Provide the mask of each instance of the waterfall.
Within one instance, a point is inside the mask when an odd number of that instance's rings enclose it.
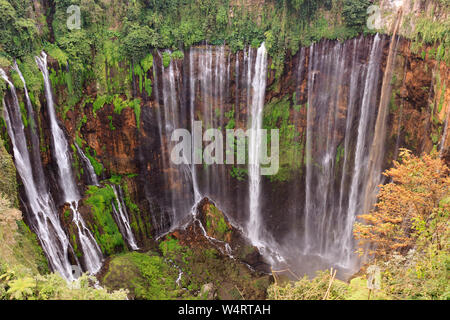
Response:
[[[183,98],[181,74],[177,64],[177,60],[172,59],[170,63],[166,68],[163,64],[162,55],[158,53],[158,57],[154,61],[154,89],[156,104],[156,116],[158,120],[158,128],[161,146],[162,171],[164,172],[162,179],[166,187],[175,186],[176,191],[170,190],[164,190],[164,198],[161,203],[162,211],[159,216],[159,220],[154,217],[154,223],[158,237],[183,224],[190,215],[192,206],[194,202],[192,198],[193,182],[192,165],[185,159],[184,163],[178,166],[172,163],[170,153],[175,143],[171,141],[171,136],[175,129],[179,128],[183,128],[186,115],[184,112],[189,107],[184,105],[186,99]]]
[[[313,115],[312,111],[312,107],[309,102],[312,101],[312,92],[315,75],[312,71],[313,71],[313,62],[318,61],[313,59],[314,50],[313,49],[313,43],[309,49],[308,76],[308,94],[307,117],[306,139],[305,154],[305,165],[306,169],[305,188],[305,198],[304,213],[305,219],[304,244],[305,249],[303,253],[307,253],[310,249],[309,238],[310,240],[310,229],[308,228],[309,222],[309,215],[313,208],[312,207],[311,190],[312,180],[312,126],[313,128],[312,119]]]
[[[364,197],[364,202],[363,213],[368,213],[373,205],[376,201],[376,197],[378,193],[378,185],[382,182],[381,177],[382,165],[384,158],[384,147],[386,135],[387,123],[387,119],[389,111],[389,104],[391,96],[391,84],[395,59],[399,38],[397,38],[397,32],[400,25],[402,14],[402,8],[397,12],[396,21],[393,27],[393,34],[391,38],[387,60],[380,94],[379,109],[376,122],[373,142],[369,150],[368,173],[368,177]]]
[[[27,140],[21,116],[20,108],[18,99],[14,85],[10,82],[4,71],[0,68],[0,75],[6,82],[9,86],[12,99],[8,104],[3,98],[4,116],[7,126],[7,131],[12,143],[15,166],[23,184],[27,202],[25,206],[32,229],[36,232],[48,260],[53,271],[60,273],[64,278],[70,281],[74,279],[72,273],[72,266],[69,260],[69,252],[73,252],[66,234],[62,228],[52,197],[45,182],[45,178],[40,157],[31,157],[27,147]],[[36,144],[30,144],[33,151],[36,147],[39,151],[39,140],[35,132],[31,130],[31,141],[37,141]],[[35,121],[31,105],[27,105],[29,120]],[[28,100],[28,94],[25,82],[21,74],[19,69],[15,67],[21,78],[24,84],[25,94]],[[42,180],[37,180],[39,177],[44,177]]]
[[[26,108],[28,116],[28,125],[30,141],[29,145],[31,149],[31,154],[32,162],[35,164],[36,168],[33,172],[35,179],[36,183],[40,184],[40,189],[46,189],[46,184],[45,186],[46,181],[44,173],[42,169],[42,164],[39,145],[40,145],[39,137],[37,129],[35,114],[32,105],[25,80],[16,62],[14,62],[13,68],[19,76],[23,84],[24,88],[25,100]]]
[[[257,52],[254,75],[251,88],[252,89],[251,106],[251,133],[249,143],[249,164],[248,168],[249,172],[249,211],[248,234],[249,238],[256,244],[260,243],[261,222],[260,211],[260,195],[261,183],[260,166],[259,162],[261,149],[261,136],[260,131],[262,128],[263,112],[266,86],[267,66],[267,55],[264,43],[263,42]],[[250,91],[249,86],[246,90]]]
[[[123,200],[123,194],[120,185],[118,186],[112,185],[116,201],[112,203],[113,212],[116,218],[116,222],[123,237],[125,238],[132,250],[139,250],[134,236],[130,226],[129,218],[126,206]]]
[[[196,167],[196,159],[197,147],[194,137],[196,133],[194,132],[195,128],[194,124],[195,120],[195,94],[196,90],[195,81],[195,71],[194,73],[195,64],[194,63],[195,53],[192,47],[189,52],[189,103],[191,126],[192,139],[191,160],[191,172],[192,180],[194,195],[194,205],[198,203],[202,198],[200,193],[198,184],[197,180]],[[196,208],[192,208],[192,213],[194,214]]]
[[[153,230],[158,237],[184,225],[197,210],[196,206],[204,196],[210,198],[235,226],[241,228],[266,257],[275,252],[306,265],[310,260],[321,261],[311,268],[335,266],[348,270],[354,266],[355,258],[352,230],[356,217],[372,204],[375,188],[379,181],[387,123],[390,75],[395,55],[395,36],[391,42],[384,78],[382,71],[386,38],[377,34],[373,37],[361,37],[342,42],[324,40],[299,50],[298,68],[287,73],[288,80],[296,85],[296,101],[286,108],[294,120],[297,149],[287,156],[298,166],[287,184],[281,179],[274,193],[262,193],[274,186],[271,180],[261,178],[259,160],[262,142],[258,130],[263,129],[263,122],[268,58],[264,42],[258,49],[250,47],[233,54],[226,45],[214,46],[208,44],[191,48],[185,52],[185,61],[173,59],[164,67],[161,53],[153,54],[153,99],[149,103],[152,108],[143,108],[143,133],[139,138],[139,165],[145,175],[144,189]],[[8,133],[11,138],[17,170],[24,184],[26,211],[33,229],[37,234],[53,269],[71,279],[70,257],[73,250],[61,225],[41,161],[36,120],[25,82],[18,66],[14,64],[14,68],[24,84],[24,98],[29,125],[25,127],[14,87],[2,71],[1,75],[11,88],[3,101]],[[81,198],[72,168],[69,144],[57,119],[47,67],[46,54],[35,58],[44,78],[52,152],[62,200],[70,205],[83,255],[83,267],[93,274],[101,268],[103,256],[99,247],[78,210],[78,203]],[[230,123],[235,129],[249,129],[253,132],[248,141],[248,165],[199,164],[194,161],[207,143],[193,140],[198,121],[202,121],[203,129],[215,128],[224,133]],[[113,216],[124,239],[132,250],[138,250],[120,185],[112,185],[115,197],[112,203]],[[190,128],[192,133],[191,163],[176,165],[171,162],[170,153],[175,144],[170,138],[176,128]],[[74,145],[83,163],[88,184],[100,185],[93,166],[79,145]],[[273,91],[270,95],[275,106],[278,98],[286,93]],[[278,190],[286,191],[286,197],[277,203]],[[286,219],[280,218],[282,210],[286,210]],[[444,134],[449,130],[447,117]]]
[[[89,179],[89,184],[97,186],[99,186],[99,183],[98,178],[92,165],[90,161],[79,146],[78,145],[76,142],[75,145],[76,149],[82,160],[85,165],[85,168],[87,171]]]
[[[351,134],[352,124],[354,120],[356,105],[355,107],[356,100],[356,96],[358,85],[360,78],[361,68],[356,64],[358,49],[362,41],[362,38],[353,40],[353,48],[351,70],[350,81],[349,94],[349,98],[347,106],[347,110],[345,130],[344,153],[344,158],[342,170],[340,186],[339,209],[339,216],[342,216],[343,212],[343,202],[345,193],[341,191],[344,190],[346,185],[348,182],[348,175],[347,175],[349,163]],[[342,222],[346,223],[340,219],[339,224],[338,230],[342,230]]]
[[[309,269],[333,265],[348,270],[354,266],[355,258],[352,230],[355,217],[362,212],[364,204],[364,190],[368,176],[369,149],[373,142],[375,125],[378,112],[383,52],[386,37],[378,35],[340,42],[325,40],[300,49],[297,73],[297,100],[300,105],[306,101],[306,107],[290,108],[296,126],[306,120],[306,129],[298,127],[298,145],[306,142],[303,150],[291,155],[293,163],[305,163],[305,170],[299,169],[293,177],[295,186],[286,194],[286,204],[266,205],[275,199],[271,195],[261,196],[263,191],[271,186],[269,179],[262,179],[258,159],[260,151],[260,136],[249,136],[248,167],[211,164],[196,164],[195,160],[205,143],[192,140],[194,147],[190,150],[193,163],[174,166],[170,161],[169,153],[173,144],[169,139],[174,129],[190,127],[193,134],[198,121],[202,121],[203,129],[216,128],[223,132],[232,119],[235,129],[262,129],[267,72],[267,54],[263,43],[259,49],[248,47],[233,55],[226,46],[205,45],[189,48],[182,63],[174,59],[166,68],[159,53],[154,60],[154,110],[161,144],[159,185],[164,190],[157,200],[145,193],[150,204],[160,210],[153,217],[158,235],[182,226],[188,214],[203,197],[213,199],[218,208],[227,214],[233,223],[244,230],[253,243],[258,246],[269,259],[273,253],[299,260],[299,256],[311,258],[317,263]],[[275,222],[276,209],[287,209],[288,220]],[[280,226],[269,224],[279,222]]]
[[[165,129],[164,120],[162,115],[159,90],[159,80],[157,59],[153,59],[153,66],[154,86],[153,90],[154,94],[154,98],[156,103],[155,110],[156,108],[156,117],[158,122],[158,126],[159,140],[161,148],[161,162],[162,168],[166,168],[168,165],[166,152],[165,135]],[[159,217],[155,214],[151,216],[153,226],[157,235],[160,235],[167,231],[165,225],[166,227],[166,220],[169,220],[169,224],[172,224],[172,216],[170,213],[162,212]],[[167,174],[163,174],[162,180],[164,185],[168,185],[169,181]],[[164,204],[168,202],[169,195],[167,195],[167,191],[163,193],[164,199]],[[157,53],[162,65],[162,57],[159,51]],[[148,195],[146,195],[147,200],[151,205],[152,201]]]
[[[383,44],[381,37],[377,34],[371,43],[368,61],[362,64],[357,61],[366,40],[361,38],[341,43],[326,41],[311,45],[309,49],[308,76],[308,93],[305,161],[306,165],[303,254],[316,256],[346,268],[351,267],[354,260],[352,230],[356,215],[360,213],[363,204],[361,186],[366,176],[368,156],[367,152],[371,143],[376,111],[376,101],[379,84],[380,66]],[[353,124],[357,118],[356,143]],[[346,106],[345,110],[340,106]]]
[[[45,94],[47,101],[48,110],[50,121],[50,128],[52,135],[52,139],[54,150],[54,155],[58,169],[59,182],[64,201],[69,204],[73,214],[73,220],[78,229],[78,234],[82,249],[86,268],[90,273],[94,274],[100,270],[103,260],[101,251],[92,234],[86,226],[83,219],[78,211],[78,202],[80,198],[72,171],[70,155],[68,148],[68,143],[57,121],[47,66],[47,55],[43,51],[40,57],[36,56],[35,59],[38,66],[42,73],[44,80]]]
[[[371,116],[370,110],[375,106],[373,100],[376,99],[377,90],[375,90],[379,76],[379,69],[381,50],[380,42],[382,43],[380,36],[377,34],[374,39],[370,57],[368,69],[366,77],[361,108],[361,113],[359,122],[353,174],[350,190],[350,194],[344,234],[346,235],[342,248],[346,256],[346,262],[349,263],[352,255],[353,245],[352,229],[357,214],[362,213],[363,204],[361,183],[365,180],[367,169],[367,153],[369,146],[367,140],[368,128],[370,128],[369,123]]]

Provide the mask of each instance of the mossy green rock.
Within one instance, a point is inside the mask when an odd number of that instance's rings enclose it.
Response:
[[[204,205],[203,210],[205,216],[206,228],[208,235],[222,241],[230,242],[231,232],[232,232],[231,225],[226,221],[224,216],[222,212],[216,207],[213,204],[209,203]]]
[[[101,280],[102,284],[109,289],[117,289],[124,288],[129,290],[131,298],[151,300],[161,300],[174,299],[184,294],[175,282],[178,276],[178,271],[165,262],[163,258],[153,253],[144,253],[132,252],[112,257],[109,263],[107,271]]]

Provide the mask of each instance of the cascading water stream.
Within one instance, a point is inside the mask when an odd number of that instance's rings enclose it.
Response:
[[[305,199],[304,212],[305,219],[304,244],[304,254],[308,253],[310,249],[309,238],[310,240],[310,229],[308,226],[310,217],[310,211],[313,211],[312,204],[312,193],[311,189],[312,181],[312,129],[313,125],[312,123],[313,111],[312,107],[310,103],[312,101],[313,85],[315,78],[315,73],[313,73],[313,63],[316,63],[317,59],[313,59],[314,50],[313,43],[309,49],[308,78],[308,94],[307,117],[306,140],[305,165],[306,169],[305,186]]]
[[[72,272],[72,264],[69,260],[69,252],[73,252],[67,237],[60,223],[56,209],[51,195],[44,180],[37,182],[33,176],[38,177],[45,177],[43,171],[42,163],[34,157],[32,162],[27,146],[27,142],[24,125],[22,121],[19,103],[15,88],[6,75],[4,71],[0,68],[0,76],[6,81],[10,88],[12,99],[11,103],[7,103],[3,100],[4,112],[8,133],[12,143],[14,159],[15,165],[23,184],[26,197],[28,201],[26,206],[30,222],[39,239],[43,249],[53,270],[59,273],[66,279],[70,281],[74,279]],[[33,113],[29,113],[28,117],[34,121]],[[24,89],[28,98],[28,95],[25,82],[24,83]],[[39,148],[39,142],[31,148]],[[36,134],[32,129],[30,135]],[[17,67],[16,71],[20,72]],[[36,140],[36,137],[31,140]]]
[[[261,224],[260,209],[260,201],[261,179],[260,168],[261,136],[260,131],[262,128],[262,123],[266,84],[267,66],[267,51],[263,42],[257,52],[255,66],[254,77],[252,81],[251,122],[251,133],[249,143],[249,212],[248,235],[254,244],[261,246],[260,241]]]
[[[355,257],[352,231],[355,218],[363,207],[361,186],[365,178],[368,158],[367,151],[371,145],[377,105],[376,101],[379,85],[380,65],[384,40],[377,34],[370,45],[368,61],[362,64],[358,60],[359,50],[364,50],[366,39],[362,38],[340,44],[328,41],[313,45],[309,48],[306,144],[305,162],[306,162],[303,255],[313,255],[343,268],[351,268]],[[353,124],[357,118],[358,125],[355,144],[354,139]]]
[[[350,80],[349,95],[349,99],[347,107],[346,123],[345,130],[344,153],[344,160],[343,164],[341,180],[340,185],[340,190],[343,191],[347,182],[347,173],[349,164],[348,162],[350,154],[350,149],[351,131],[352,125],[355,115],[356,103],[355,99],[360,78],[361,68],[356,64],[358,49],[363,39],[359,38],[353,40],[353,48],[351,70]],[[343,215],[343,205],[344,197],[345,193],[340,191],[339,206],[339,216]],[[339,230],[341,230],[342,220],[339,220]]]
[[[26,83],[24,78],[16,62],[14,62],[13,68],[19,76],[23,84],[24,88],[25,100],[28,117],[27,116],[28,127],[30,134],[30,143],[29,143],[31,151],[30,155],[34,164],[35,164],[36,168],[33,172],[35,179],[36,183],[39,185],[39,189],[47,189],[45,176],[42,169],[42,164],[39,145],[40,145],[39,137],[37,129],[36,119],[35,115],[29,95]]]
[[[98,178],[92,165],[89,159],[84,153],[77,143],[75,143],[75,145],[76,149],[82,160],[85,165],[86,171],[87,169],[89,179],[89,183],[92,185],[99,186],[99,183]]]
[[[92,274],[96,273],[101,269],[103,259],[101,251],[92,234],[85,224],[83,219],[78,211],[78,203],[80,196],[78,192],[73,174],[68,147],[68,144],[63,132],[59,126],[57,121],[47,66],[47,55],[43,51],[40,57],[36,56],[35,59],[38,66],[42,73],[44,80],[45,94],[47,101],[48,110],[50,121],[50,127],[52,135],[54,151],[54,155],[58,169],[59,183],[63,196],[64,201],[69,204],[73,214],[73,220],[78,229],[78,234],[82,249],[86,269]]]
[[[124,204],[122,191],[120,186],[116,187],[115,185],[111,185],[112,189],[113,189],[116,201],[112,203],[113,212],[115,216],[117,224],[122,235],[126,240],[132,250],[139,250],[139,247],[138,247],[130,225],[129,218],[125,203]]]
[[[195,69],[194,60],[194,53],[192,47],[189,53],[189,83],[190,97],[189,101],[191,125],[192,138],[191,161],[191,165],[190,165],[192,180],[194,195],[194,206],[192,209],[192,214],[195,214],[196,208],[194,208],[198,202],[202,199],[199,188],[197,180],[196,167],[196,160],[197,146],[194,137],[196,135],[194,122],[195,122],[195,76],[194,67]]]
[[[374,138],[369,150],[367,181],[365,188],[364,199],[363,213],[368,213],[376,201],[376,197],[378,193],[378,186],[382,181],[382,165],[384,158],[384,147],[386,138],[387,124],[387,119],[389,112],[389,104],[391,97],[391,83],[395,61],[396,52],[400,38],[397,36],[397,32],[400,25],[403,9],[401,7],[397,12],[396,20],[393,27],[393,34],[390,41],[389,50],[386,64],[386,68],[383,77],[378,112],[375,127]]]
[[[358,132],[352,181],[351,183],[349,201],[344,232],[346,236],[341,249],[345,257],[345,263],[349,264],[353,255],[353,238],[351,233],[357,213],[360,212],[364,205],[362,202],[362,189],[360,185],[366,176],[367,164],[367,152],[368,148],[367,136],[369,125],[371,110],[374,106],[374,101],[377,91],[375,88],[378,82],[379,74],[379,66],[382,47],[382,40],[378,33],[374,39],[369,61],[368,71],[367,71],[361,109],[361,113],[358,128]]]

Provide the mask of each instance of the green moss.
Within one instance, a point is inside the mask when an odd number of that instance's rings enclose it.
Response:
[[[279,129],[279,170],[277,174],[269,177],[270,180],[275,181],[286,181],[292,178],[295,171],[301,173],[302,167],[302,159],[304,147],[304,137],[300,136],[294,124],[290,122],[290,114],[295,111],[291,107],[292,102],[289,96],[288,96],[280,100],[276,99],[273,100],[264,107],[263,124],[264,129],[268,129],[268,145],[270,145],[270,129]]]
[[[444,83],[444,86],[443,84],[440,98],[438,105],[438,113],[440,113],[443,107],[444,102],[445,98],[446,87],[446,83]]]
[[[148,96],[151,96],[152,92],[152,83],[150,79],[146,78],[145,77],[144,84],[144,88]]]
[[[78,153],[76,148],[75,145],[71,144],[71,148],[73,152],[73,161],[72,165],[74,168],[78,179],[81,179],[80,173],[81,174],[83,173],[83,169],[81,165],[80,167],[80,162],[78,157]]]
[[[67,208],[64,212],[64,216],[65,218],[69,218],[71,215],[71,211],[68,209]]]
[[[132,252],[113,257],[110,262],[108,270],[102,280],[103,285],[111,289],[126,288],[130,291],[131,295],[137,299],[160,300],[174,299],[183,295],[183,291],[177,287],[176,280],[178,275],[178,271],[166,263],[162,257],[151,253],[144,253]]]
[[[1,56],[0,57],[0,67],[2,68],[6,68],[10,66],[11,65],[11,61],[5,57]]]
[[[17,221],[18,232],[21,236],[17,239],[16,245],[14,248],[14,253],[17,258],[19,263],[26,265],[28,265],[34,270],[41,274],[49,273],[48,263],[43,251],[39,244],[37,236],[30,229],[23,220]]]
[[[225,127],[225,129],[234,129],[235,127],[235,113],[234,108],[229,111],[224,113],[225,118],[229,121],[228,122]]]
[[[336,156],[336,164],[339,165],[339,164],[343,158],[345,153],[345,148],[343,144],[341,144],[337,147]]]
[[[171,57],[170,53],[165,51],[164,53],[163,51],[162,58],[164,68],[170,67],[169,66],[171,61]]]
[[[153,65],[153,58],[152,54],[148,54],[144,59],[142,59],[140,63],[144,72],[148,72]]]
[[[87,147],[85,150],[85,154],[86,156],[89,160],[94,169],[95,172],[97,176],[101,176],[103,171],[103,166],[100,162],[96,160],[96,151],[92,149],[93,153],[93,155],[91,155],[91,148]]]
[[[44,50],[48,53],[47,54],[57,60],[57,61],[60,66],[66,66],[68,61],[68,57],[66,53],[62,50],[55,44],[47,42],[44,46]]]
[[[133,110],[135,115],[136,123],[137,128],[139,129],[140,127],[140,118],[141,112],[140,99],[134,99],[133,101],[132,99],[130,106]]]
[[[439,43],[439,46],[436,55],[439,60],[443,60],[448,64],[450,60],[450,56],[448,48],[450,47],[450,34],[448,31],[450,27],[450,22],[448,19],[444,22],[434,19],[433,15],[429,16],[424,12],[420,17],[416,19],[414,32],[413,37],[416,42],[416,47],[424,44],[430,44]]]
[[[21,113],[22,121],[24,125],[24,127],[28,127],[28,118],[27,111],[26,109],[23,101],[19,101],[19,104]]]
[[[270,283],[269,277],[254,274],[244,265],[236,261],[224,256],[213,246],[193,245],[188,246],[182,245],[175,239],[169,237],[159,244],[164,257],[173,261],[176,265],[182,269],[183,273],[181,280],[181,286],[187,288],[191,294],[197,294],[205,283],[212,283],[217,290],[218,299],[229,299],[233,298],[231,292],[238,287],[245,295],[245,299],[264,299],[267,287]],[[205,297],[198,295],[197,298],[204,299]],[[239,299],[243,298],[239,295]]]
[[[110,115],[106,117],[109,119],[109,127],[111,131],[116,130],[116,129],[113,124],[112,121],[113,117]]]
[[[180,244],[179,246],[178,240],[169,236],[165,241],[160,242],[159,247],[162,252],[163,256],[172,259],[179,255],[184,255],[183,248]],[[183,261],[187,257],[183,256],[182,256]]]
[[[181,51],[179,50],[174,51],[171,55],[171,59],[172,58],[176,60],[183,60],[184,58],[184,53]]]
[[[127,108],[127,102],[122,99],[119,95],[115,95],[113,99],[114,110],[114,114],[115,113],[120,115],[123,109]]]
[[[93,225],[91,225],[95,237],[104,254],[109,255],[119,252],[124,251],[126,248],[122,237],[112,215],[112,202],[116,202],[114,192],[111,186],[107,185],[106,187],[101,188],[94,186],[90,186],[86,193],[88,197],[85,202],[91,209],[93,220]]]
[[[224,241],[226,241],[226,235],[232,232],[225,220],[224,216],[214,205],[210,204],[206,214],[206,222],[207,226],[206,230],[208,234],[212,234],[214,238]]]
[[[101,109],[107,103],[111,103],[111,97],[106,95],[100,95],[99,97],[98,95],[93,105],[93,113],[95,118],[96,116],[97,111]]]
[[[82,253],[78,247],[77,238],[75,234],[76,233],[72,233],[72,245],[75,253],[78,258],[81,258],[82,257]]]
[[[245,181],[248,175],[248,168],[246,167],[238,167],[232,166],[230,170],[230,174],[231,176],[239,181]]]

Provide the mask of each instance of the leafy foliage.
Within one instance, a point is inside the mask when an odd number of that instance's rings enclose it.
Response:
[[[370,4],[370,0],[344,0],[342,12],[344,20],[347,26],[359,29],[363,27],[366,23],[367,13],[367,9]]]
[[[436,153],[429,155],[424,154],[421,158],[412,155],[409,150],[403,149],[401,153],[401,162],[394,162],[394,167],[383,174],[392,179],[391,183],[381,186],[376,207],[372,212],[359,216],[362,222],[356,223],[354,230],[355,237],[359,240],[362,247],[370,244],[369,254],[376,254],[383,257],[394,251],[405,253],[414,246],[418,238],[424,237],[443,246],[442,238],[447,226],[446,217],[448,218],[450,207],[450,186],[449,169]]]
[[[0,299],[21,300],[123,300],[127,298],[127,291],[121,289],[116,291],[110,292],[102,288],[94,288],[95,277],[84,275],[72,283],[68,283],[58,274],[53,274],[40,275],[30,274],[23,276],[11,269],[6,265],[0,265]]]
[[[330,300],[344,300],[348,292],[347,284],[333,279],[332,273],[328,271],[318,271],[316,277],[310,279],[306,276],[299,280],[293,283],[289,282],[284,285],[275,283],[268,288],[268,295],[269,299],[278,300],[321,300],[326,297]]]
[[[450,266],[450,250],[449,246],[450,232],[449,226],[450,208],[450,186],[449,169],[435,151],[430,155],[425,154],[420,157],[413,156],[408,150],[403,149],[401,153],[401,162],[394,162],[394,168],[386,171],[385,175],[392,179],[391,183],[381,186],[377,208],[368,214],[361,216],[362,222],[356,223],[354,231],[356,237],[367,253],[374,255],[374,263],[378,264],[383,270],[383,291],[395,299],[448,299],[450,295],[450,285],[448,279],[448,274]]]
[[[116,289],[126,287],[129,291],[131,296],[137,299],[147,299],[151,300],[172,299],[183,293],[177,287],[176,283],[177,273],[176,269],[169,267],[161,257],[151,253],[144,253],[132,252],[114,257],[110,263],[109,268],[102,281],[107,287]]]
[[[448,280],[448,276],[450,268],[450,255],[448,249],[444,250],[440,250],[434,246],[430,246],[425,249],[417,250],[410,250],[407,255],[393,254],[388,261],[380,261],[378,263],[383,271],[382,276],[383,291],[394,299],[411,300],[448,300],[450,297],[450,284]]]
[[[133,62],[138,62],[145,57],[152,48],[156,47],[158,43],[157,35],[155,30],[151,29],[147,26],[141,26],[136,24],[132,24],[128,25],[126,23],[123,32],[123,38],[121,47],[125,56]]]
[[[92,228],[94,236],[96,239],[104,254],[110,255],[114,253],[120,252],[125,249],[125,244],[121,234],[112,216],[112,205],[116,202],[114,192],[111,186],[109,185],[101,189],[95,186],[90,186],[86,193],[90,196],[86,201],[86,202],[91,208],[93,214],[93,218],[95,223]]]
[[[17,189],[16,174],[14,164],[11,157],[6,150],[2,139],[0,139],[0,195],[14,201],[16,200],[16,193]]]
[[[291,113],[295,112],[289,96],[281,100],[275,99],[264,107],[263,127],[270,133],[270,129],[279,129],[279,140],[280,144],[279,157],[280,168],[277,174],[269,177],[273,181],[286,181],[293,177],[295,171],[299,172],[302,167],[302,161],[298,161],[303,157],[304,142],[295,126],[291,121]]]
[[[26,16],[27,9],[30,5],[29,2],[22,0],[0,0],[0,44],[3,50],[11,57],[21,57],[33,51],[36,41],[37,30],[34,21]]]

